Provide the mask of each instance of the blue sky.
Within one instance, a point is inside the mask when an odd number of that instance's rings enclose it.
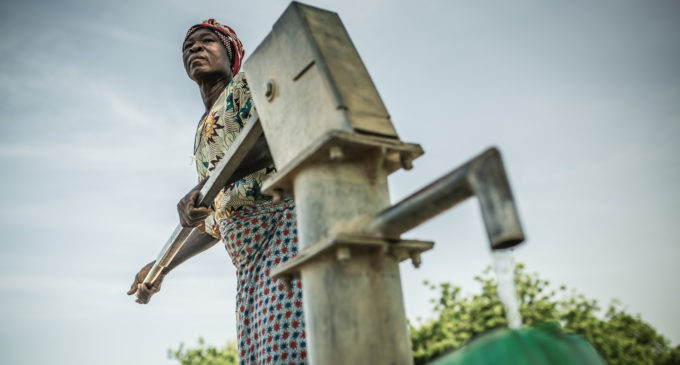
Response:
[[[421,1],[314,1],[310,4],[338,12],[363,59],[403,141],[420,143],[426,151],[411,171],[394,173],[389,182],[394,202],[495,144],[503,153],[528,240],[515,254],[516,259],[555,284],[564,284],[604,303],[618,297],[630,312],[637,313],[677,344],[680,340],[679,294],[677,288],[679,248],[680,110],[680,6],[675,1],[550,1]],[[185,74],[180,59],[180,47],[186,28],[210,16],[233,26],[246,46],[246,58],[265,36],[288,3],[274,0],[245,2],[118,1],[3,1],[0,6],[0,231],[0,335],[4,364],[165,364],[165,351],[182,343],[194,344],[200,335],[216,345],[234,337],[235,272],[223,248],[217,246],[174,271],[149,306],[140,306],[124,295],[135,272],[156,255],[177,222],[174,205],[195,182],[195,172],[190,164],[193,130],[203,110],[198,91]],[[470,292],[477,290],[471,278],[492,262],[476,200],[469,201],[404,236],[436,241],[435,250],[424,255],[422,268],[401,267],[408,317],[427,316],[431,309],[423,280],[450,281]]]

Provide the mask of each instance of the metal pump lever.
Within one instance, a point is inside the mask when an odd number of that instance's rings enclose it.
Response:
[[[524,235],[499,151],[495,147],[490,149],[396,204],[378,213],[368,227],[369,232],[390,239],[398,239],[400,235],[472,196],[477,196],[480,203],[483,218],[492,249],[502,249],[512,247],[524,241]]]

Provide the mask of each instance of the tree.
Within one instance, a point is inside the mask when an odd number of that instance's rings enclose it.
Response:
[[[680,347],[670,348],[669,341],[638,316],[626,313],[619,301],[613,301],[603,313],[597,301],[561,286],[553,291],[548,281],[540,278],[537,273],[526,273],[524,265],[518,264],[515,269],[517,292],[524,327],[529,327],[550,321],[557,321],[565,331],[583,335],[610,365],[633,364],[680,365]],[[409,325],[415,364],[424,364],[448,352],[456,349],[489,330],[507,326],[503,307],[497,295],[496,282],[488,268],[473,279],[481,285],[481,293],[473,295],[463,295],[460,288],[448,283],[436,285],[425,282],[434,291],[440,296],[434,300],[433,317],[421,323]],[[221,348],[205,344],[204,339],[199,339],[199,347],[195,349],[185,349],[183,344],[176,350],[168,350],[169,358],[179,360],[182,365],[230,365],[238,363],[236,345],[232,342]]]
[[[563,286],[556,290],[552,290],[548,281],[539,278],[536,273],[530,274],[526,273],[522,264],[517,264],[516,269],[516,285],[523,325],[528,327],[549,321],[557,321],[565,331],[583,335],[610,365],[629,364],[680,364],[680,347],[671,348],[668,341],[637,315],[633,316],[625,312],[618,301],[614,301],[603,314],[597,302],[575,292],[570,292]],[[426,282],[431,289],[439,292],[439,298],[434,300],[434,317],[418,325],[410,325],[415,364],[423,364],[463,345],[480,334],[493,329],[507,326],[503,307],[497,295],[496,282],[490,273],[491,269],[487,268],[482,275],[475,277],[475,281],[481,285],[482,293],[470,296],[462,296],[460,288],[447,283],[436,285]]]
[[[238,350],[235,342],[228,342],[224,347],[218,348],[214,346],[206,344],[203,338],[199,338],[199,345],[197,348],[189,349],[185,349],[183,342],[177,350],[168,350],[168,358],[180,360],[179,361],[181,365],[238,365]]]

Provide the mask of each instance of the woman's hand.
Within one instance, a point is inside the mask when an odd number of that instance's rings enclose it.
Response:
[[[137,298],[135,302],[142,304],[147,304],[149,301],[152,295],[160,291],[162,281],[165,275],[161,274],[151,286],[148,286],[143,282],[144,280],[155,263],[155,260],[146,265],[137,273],[129,291],[128,290],[127,295],[132,295],[136,293]]]
[[[197,227],[200,232],[204,233],[204,227],[203,222],[211,213],[211,209],[206,207],[198,206],[197,208],[197,202],[201,189],[208,179],[206,178],[195,187],[181,199],[177,205],[180,220],[180,224],[184,227],[190,228],[191,227]]]

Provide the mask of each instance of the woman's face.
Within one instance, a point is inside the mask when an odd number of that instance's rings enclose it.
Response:
[[[188,76],[193,80],[198,82],[199,80],[214,77],[231,76],[231,64],[225,47],[216,34],[212,31],[208,29],[203,28],[195,31],[187,38],[183,45],[183,63]]]

